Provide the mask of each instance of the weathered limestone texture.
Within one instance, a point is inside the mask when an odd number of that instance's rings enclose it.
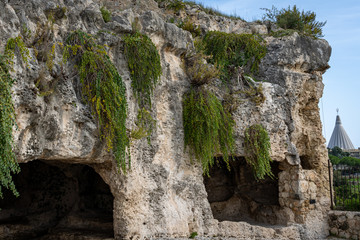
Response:
[[[329,213],[329,217],[328,222],[329,220],[330,233],[331,235],[336,236],[343,238],[356,240],[360,239],[360,212],[338,211],[330,211]]]
[[[215,237],[241,239],[324,239],[328,234],[327,212],[330,204],[327,167],[327,152],[322,134],[318,103],[323,91],[322,75],[328,67],[331,49],[325,40],[316,40],[296,34],[280,38],[268,37],[266,25],[208,15],[196,7],[187,7],[178,15],[159,7],[154,0],[121,0],[117,1],[75,0],[0,0],[0,53],[4,50],[7,40],[22,34],[32,58],[26,67],[17,56],[12,76],[16,81],[12,90],[18,128],[14,132],[18,162],[26,164],[31,161],[40,160],[45,163],[84,164],[93,168],[109,186],[113,197],[113,227],[115,239],[188,238],[193,231],[203,238]],[[266,41],[268,52],[261,62],[256,78],[262,81],[265,102],[258,106],[242,93],[233,95],[242,101],[234,111],[236,147],[235,158],[242,159],[244,155],[243,142],[245,128],[253,124],[262,124],[270,134],[273,159],[276,163],[277,178],[272,186],[278,186],[278,199],[260,203],[249,194],[249,198],[236,194],[210,205],[200,164],[192,162],[183,142],[184,134],[182,123],[182,98],[184,93],[190,89],[190,82],[183,68],[182,55],[194,49],[193,38],[190,33],[166,21],[173,16],[180,18],[188,17],[201,26],[202,31],[215,30],[238,33],[261,33]],[[97,36],[101,43],[107,45],[107,50],[126,85],[128,108],[127,129],[134,129],[138,106],[131,88],[131,79],[124,54],[123,35],[131,32],[134,25],[143,33],[149,36],[160,53],[163,74],[154,92],[152,116],[156,119],[156,127],[151,136],[151,145],[144,139],[131,141],[131,155],[132,165],[127,175],[119,173],[111,153],[107,151],[106,143],[100,140],[100,134],[89,106],[82,100],[79,84],[79,78],[68,64],[61,64],[62,58],[61,48],[57,43],[63,43],[70,32],[78,29]],[[239,209],[238,215],[243,211],[250,216],[250,220],[223,221],[213,218],[214,204]],[[21,231],[21,225],[0,223],[0,238],[10,237],[15,228]],[[219,79],[208,86],[220,99],[224,99],[226,90]],[[55,48],[54,66],[50,72],[46,66],[46,56],[54,44]],[[112,13],[112,21],[105,23],[99,10],[102,5],[108,6]],[[41,43],[43,52],[36,51],[39,36],[45,31],[49,37]],[[242,167],[237,184],[231,191],[238,191],[241,186],[241,177],[247,176],[246,168]],[[231,80],[231,92],[238,92],[242,87],[235,78]],[[261,186],[250,189],[262,190]],[[65,239],[74,239],[65,234]]]

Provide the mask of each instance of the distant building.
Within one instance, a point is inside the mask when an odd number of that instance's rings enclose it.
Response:
[[[360,148],[356,149],[355,148],[342,125],[341,120],[339,115],[337,113],[336,119],[335,126],[328,145],[328,148],[332,149],[336,146],[341,148],[344,152],[348,152],[349,153],[351,157],[360,158]]]
[[[349,153],[351,157],[359,158],[360,160],[360,148],[356,149],[347,149],[342,151],[347,152]]]

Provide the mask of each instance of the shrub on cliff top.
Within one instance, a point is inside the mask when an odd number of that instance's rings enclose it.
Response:
[[[75,69],[79,75],[82,88],[82,92],[91,107],[93,115],[95,116],[101,131],[100,136],[102,139],[106,139],[108,150],[112,149],[119,168],[126,172],[127,166],[130,168],[130,158],[127,152],[130,147],[125,125],[127,114],[127,105],[125,93],[126,91],[125,86],[115,66],[110,59],[104,47],[97,44],[94,38],[90,35],[78,30],[70,34],[66,41],[63,54],[63,59],[65,63],[70,59],[73,60],[76,65]]]
[[[272,6],[272,9],[262,8],[266,11],[263,17],[264,20],[269,20],[275,23],[280,27],[284,29],[292,29],[309,36],[316,38],[323,37],[322,30],[322,26],[323,28],[327,21],[323,22],[316,21],[316,13],[309,11],[305,12],[305,11],[300,12],[298,8],[294,5],[291,9],[290,5],[287,9],[285,8],[278,10],[276,7]]]
[[[197,160],[201,162],[204,173],[205,174],[209,175],[210,166],[211,168],[214,163],[214,156],[219,153],[223,155],[224,161],[228,164],[229,157],[233,151],[234,143],[233,130],[234,122],[230,115],[224,109],[221,103],[215,95],[208,91],[204,90],[200,90],[196,88],[192,88],[188,93],[184,95],[183,104],[183,114],[184,140],[185,146],[189,147],[191,154],[193,154]]]

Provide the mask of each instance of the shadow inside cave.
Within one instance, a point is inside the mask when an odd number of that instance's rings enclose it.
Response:
[[[83,238],[90,235],[92,239],[114,238],[113,223],[113,198],[109,187],[95,171],[90,166],[79,164],[68,164],[52,161],[45,162],[37,160],[27,163],[20,164],[21,172],[13,177],[16,187],[20,194],[17,199],[11,192],[6,189],[4,191],[4,198],[0,200],[0,238],[16,240],[31,239],[47,240],[56,239],[77,239],[76,235]]]
[[[277,213],[280,209],[279,198],[278,175],[280,171],[278,162],[271,162],[272,173],[277,177],[274,179],[267,177],[263,180],[257,181],[254,177],[250,166],[247,165],[244,157],[233,157],[230,161],[230,172],[221,157],[214,160],[216,163],[210,170],[210,177],[204,176],[204,182],[206,190],[208,194],[208,200],[210,204],[214,218],[220,221],[244,221],[251,224],[262,225],[275,225],[280,224]]]

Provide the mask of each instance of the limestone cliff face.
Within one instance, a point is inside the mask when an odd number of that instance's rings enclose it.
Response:
[[[100,1],[91,0],[63,0],[59,1],[37,0],[0,0],[0,52],[4,49],[7,39],[23,34],[27,30],[32,31],[25,39],[32,57],[27,68],[18,57],[12,75],[17,80],[13,89],[13,98],[17,116],[18,129],[14,130],[18,161],[23,164],[37,159],[46,162],[78,163],[92,166],[109,186],[114,199],[114,231],[116,239],[126,238],[187,237],[194,231],[203,236],[277,239],[283,238],[300,239],[317,239],[327,235],[326,214],[330,203],[328,189],[327,152],[322,134],[318,103],[323,91],[322,75],[328,66],[331,49],[326,40],[317,40],[295,34],[286,37],[276,38],[264,35],[268,51],[266,56],[261,61],[257,78],[263,81],[264,103],[258,106],[241,94],[234,96],[242,100],[234,111],[236,146],[235,157],[240,158],[244,156],[243,139],[245,128],[255,123],[263,124],[271,137],[272,157],[278,163],[277,204],[263,204],[258,201],[247,202],[239,197],[232,197],[219,203],[209,203],[200,164],[191,162],[183,141],[184,135],[182,123],[182,96],[191,86],[183,67],[181,55],[193,49],[193,39],[190,33],[167,21],[170,13],[160,7],[153,1],[102,1],[112,12],[112,21],[105,23],[100,12]],[[40,59],[32,46],[37,43],[37,36],[49,23],[49,13],[53,13],[54,21],[51,27],[51,41],[42,43],[50,46],[63,41],[70,32],[79,29],[97,36],[101,43],[108,46],[108,51],[126,85],[128,105],[127,128],[134,128],[138,107],[131,88],[131,80],[123,50],[122,36],[131,31],[134,22],[143,34],[150,37],[160,53],[163,74],[154,92],[152,116],[157,120],[150,146],[145,139],[131,141],[132,168],[126,175],[119,173],[111,153],[106,150],[106,144],[100,140],[98,128],[89,108],[81,98],[78,77],[66,66],[61,65],[61,47],[56,47],[53,70],[46,70],[46,62]],[[267,26],[208,15],[195,7],[187,7],[178,17],[191,19],[204,30],[218,30],[227,32],[267,34]],[[216,206],[220,212],[234,211],[230,215],[241,215],[242,211],[246,211],[260,222],[283,225],[276,228],[251,225],[243,221],[219,221],[213,217]],[[218,80],[209,85],[219,98],[224,98],[225,90]],[[42,94],[38,84],[39,79],[50,87],[51,94]],[[242,86],[233,78],[232,91],[237,92]],[[243,205],[247,209],[238,211]]]

